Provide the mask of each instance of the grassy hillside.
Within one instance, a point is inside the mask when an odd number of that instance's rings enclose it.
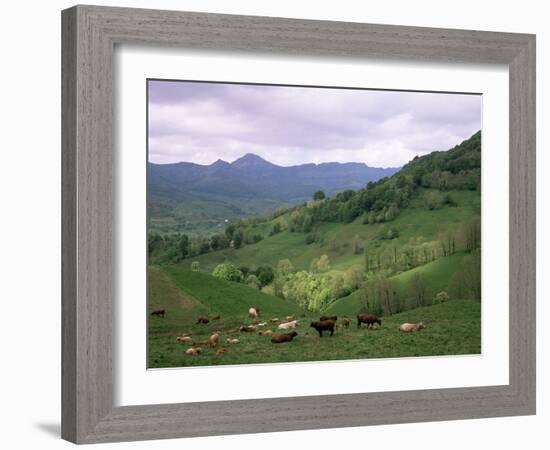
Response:
[[[284,317],[290,314],[298,317],[302,311],[293,303],[268,295],[248,286],[219,279],[207,274],[192,271],[176,266],[161,267],[148,266],[148,297],[149,367],[169,367],[162,362],[169,358],[164,347],[169,343],[174,343],[176,334],[193,330],[197,339],[207,339],[214,330],[226,330],[241,325],[247,316],[248,309],[252,306],[258,307],[264,317]],[[221,314],[221,319],[205,325],[196,325],[197,317],[202,316],[210,317]],[[152,311],[159,308],[166,309],[165,318],[159,318],[149,315]]]
[[[267,264],[276,265],[279,260],[288,258],[296,269],[307,270],[312,260],[324,254],[329,256],[332,269],[345,270],[354,265],[363,263],[364,257],[362,253],[354,254],[353,242],[357,238],[362,243],[375,240],[389,228],[398,229],[399,237],[390,241],[377,241],[382,248],[395,246],[402,247],[412,239],[431,241],[437,239],[438,235],[452,228],[456,228],[479,215],[479,193],[474,191],[449,191],[457,206],[448,206],[438,209],[430,210],[423,207],[423,199],[431,190],[425,189],[424,195],[420,195],[413,205],[404,211],[390,223],[363,224],[361,217],[350,223],[321,223],[315,230],[318,241],[308,245],[305,240],[306,234],[286,230],[273,236],[269,236],[255,244],[245,246],[239,249],[226,249],[192,257],[181,264],[189,264],[191,260],[200,262],[202,270],[210,271],[219,263],[230,261],[237,266],[244,265],[251,267]],[[263,225],[263,229],[270,229],[276,221],[285,221],[285,215]]]
[[[349,329],[338,328],[333,338],[327,335],[320,339],[315,329],[308,327],[310,321],[319,317],[310,312],[303,318],[297,306],[243,285],[218,280],[211,276],[174,267],[169,268],[149,267],[149,281],[150,309],[164,307],[167,311],[165,318],[149,317],[149,367],[178,367],[211,365],[336,360],[395,357],[470,354],[480,354],[480,303],[474,301],[452,300],[442,304],[421,308],[384,318],[382,327],[376,330],[357,329],[354,321]],[[247,315],[248,307],[254,304],[260,307],[264,319],[294,314],[301,322],[297,329],[298,335],[293,342],[279,345],[272,344],[269,337],[264,337],[254,333],[227,333],[230,328],[251,322]],[[215,349],[202,344],[203,354],[196,356],[185,355],[185,351],[190,344],[176,344],[175,337],[181,332],[191,332],[196,341],[207,339],[215,329],[221,331],[220,345],[225,346],[229,352],[218,356]],[[399,325],[404,322],[414,322],[423,320],[427,328],[415,334],[405,334],[398,331]],[[204,325],[194,323],[198,314],[221,314],[221,320]],[[227,337],[238,338],[241,343],[234,345],[224,344]],[[276,330],[276,324],[262,329]]]
[[[437,260],[427,264],[402,273],[389,278],[398,282],[401,298],[407,299],[409,287],[411,280],[415,274],[421,274],[425,276],[426,281],[429,294],[432,297],[439,292],[448,290],[449,285],[454,274],[459,270],[466,255],[463,252],[453,255],[437,259]],[[326,312],[332,314],[347,315],[354,316],[359,311],[364,309],[364,291],[361,289],[347,296],[339,299],[328,306]]]
[[[236,315],[240,313],[246,313],[251,306],[257,306],[264,314],[272,316],[281,315],[296,314],[301,311],[294,303],[275,297],[266,294],[243,284],[226,281],[201,272],[194,272],[182,266],[168,266],[155,269],[168,275],[173,286],[186,295],[195,300],[196,304],[201,306],[201,311],[208,315]]]

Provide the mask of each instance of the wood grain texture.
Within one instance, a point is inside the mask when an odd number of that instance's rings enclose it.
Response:
[[[63,136],[62,140],[63,210],[62,352],[63,356],[62,437],[73,442],[88,443],[262,432],[530,414],[535,412],[535,41],[533,35],[381,25],[86,6],[78,6],[62,12]],[[112,251],[114,235],[114,193],[113,166],[115,159],[113,113],[113,46],[120,43],[179,47],[204,51],[258,52],[301,57],[406,59],[414,61],[507,64],[510,72],[510,383],[504,386],[322,396],[294,397],[273,399],[113,407],[113,359],[114,264]]]

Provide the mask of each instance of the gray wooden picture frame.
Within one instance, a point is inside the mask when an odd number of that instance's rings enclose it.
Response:
[[[89,6],[76,6],[62,12],[62,424],[62,438],[77,443],[88,443],[359,426],[382,424],[535,414],[535,35],[304,20]],[[225,401],[114,407],[113,385],[114,241],[114,170],[113,55],[116,44],[142,44],[203,50],[216,50],[336,58],[381,58],[420,61],[504,64],[509,67],[510,267],[509,290],[509,384],[497,386],[278,398],[274,399]]]

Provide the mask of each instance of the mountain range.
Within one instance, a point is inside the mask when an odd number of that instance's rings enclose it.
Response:
[[[219,160],[209,165],[203,165],[187,162],[164,164],[148,163],[148,184],[150,227],[155,228],[159,231],[179,231],[188,230],[197,226],[206,228],[225,219],[232,220],[254,214],[262,214],[283,206],[288,206],[311,199],[314,192],[321,190],[328,196],[348,189],[355,190],[362,188],[369,182],[394,174],[400,168],[382,168],[370,167],[363,163],[339,163],[335,162],[316,164],[311,163],[292,166],[278,166],[254,154],[249,153],[231,163]]]

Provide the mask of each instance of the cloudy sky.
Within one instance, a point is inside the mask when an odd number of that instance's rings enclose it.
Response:
[[[231,162],[247,153],[254,153],[275,164],[287,166],[305,163],[335,162],[364,162],[370,166],[383,167],[401,166],[416,156],[436,150],[447,150],[481,129],[481,95],[471,95],[344,89],[335,89],[229,84],[150,80],[148,85],[149,103],[149,162],[168,163],[184,161],[208,165],[219,159]]]

